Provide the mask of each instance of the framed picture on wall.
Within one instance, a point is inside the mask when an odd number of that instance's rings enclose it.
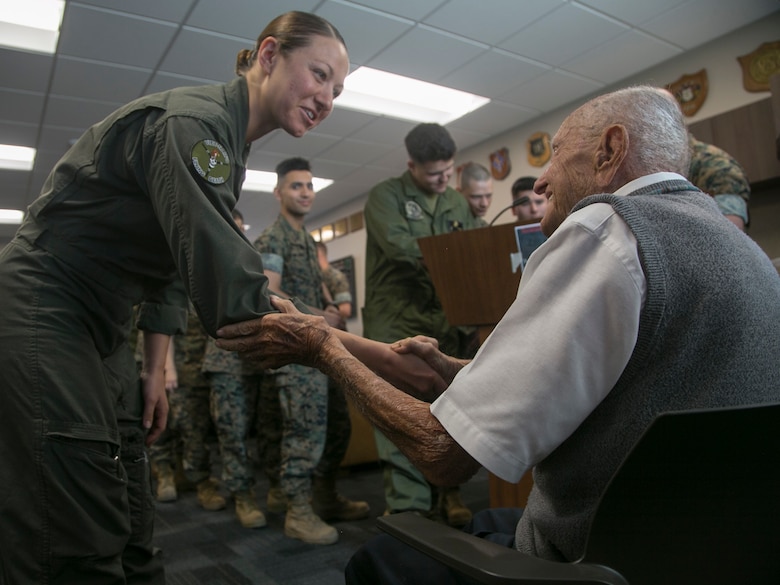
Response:
[[[355,261],[353,256],[347,256],[339,259],[330,261],[331,266],[337,269],[343,273],[347,279],[352,298],[353,308],[353,319],[355,315],[357,304],[357,294],[355,278]]]

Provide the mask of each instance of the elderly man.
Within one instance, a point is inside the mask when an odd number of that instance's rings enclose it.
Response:
[[[593,99],[568,116],[553,139],[553,160],[534,188],[549,200],[541,228],[549,238],[529,260],[515,301],[470,364],[444,356],[425,339],[408,339],[395,344],[402,357],[421,356],[448,386],[431,406],[401,392],[360,362],[360,358],[382,375],[386,367],[374,357],[385,355],[385,348],[367,348],[358,341],[328,328],[322,319],[298,314],[287,300],[275,304],[284,312],[224,329],[221,335],[239,337],[223,343],[273,365],[286,360],[304,360],[338,379],[361,411],[399,446],[433,483],[448,485],[464,481],[482,465],[505,480],[516,481],[527,468],[534,467],[535,487],[507,545],[552,561],[573,561],[583,553],[589,521],[612,473],[656,415],[665,411],[774,402],[780,390],[775,348],[780,347],[780,279],[765,254],[722,215],[714,201],[683,178],[688,166],[688,138],[678,105],[660,89],[644,86],[625,89]],[[468,581],[387,536],[379,536],[357,552],[347,568],[347,583],[463,583]],[[516,352],[519,337],[536,339],[524,352]],[[397,367],[391,379],[404,377]]]

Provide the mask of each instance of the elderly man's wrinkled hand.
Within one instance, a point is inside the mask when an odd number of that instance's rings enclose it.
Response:
[[[237,352],[245,359],[265,369],[273,369],[292,363],[296,363],[316,367],[321,348],[330,335],[330,328],[324,318],[301,313],[296,309],[291,301],[272,296],[271,303],[280,313],[266,315],[260,318],[226,326],[217,331],[219,337],[216,341],[217,346],[223,349]]]

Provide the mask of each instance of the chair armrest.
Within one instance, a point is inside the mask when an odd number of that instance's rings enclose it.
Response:
[[[377,518],[379,528],[410,546],[462,573],[484,584],[507,584],[546,585],[552,583],[607,585],[630,585],[623,577],[612,569],[598,565],[553,562],[523,554],[516,550],[508,548],[425,518],[415,513],[408,512]]]

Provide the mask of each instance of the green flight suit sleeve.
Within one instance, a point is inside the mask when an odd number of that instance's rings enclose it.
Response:
[[[145,145],[141,172],[145,175],[152,205],[165,235],[185,288],[209,334],[215,336],[218,328],[224,325],[258,317],[273,311],[267,293],[267,283],[260,255],[232,221],[231,211],[235,206],[244,170],[242,164],[234,164],[242,155],[229,149],[230,139],[199,119],[181,116],[160,119],[148,127],[144,135]],[[214,184],[199,175],[192,163],[194,147],[206,139],[216,141],[226,150],[230,161],[230,173],[223,183]]]
[[[137,329],[170,335],[180,335],[186,333],[188,321],[188,303],[182,280],[176,279],[175,281],[161,288],[148,296],[139,306],[136,325]]]

